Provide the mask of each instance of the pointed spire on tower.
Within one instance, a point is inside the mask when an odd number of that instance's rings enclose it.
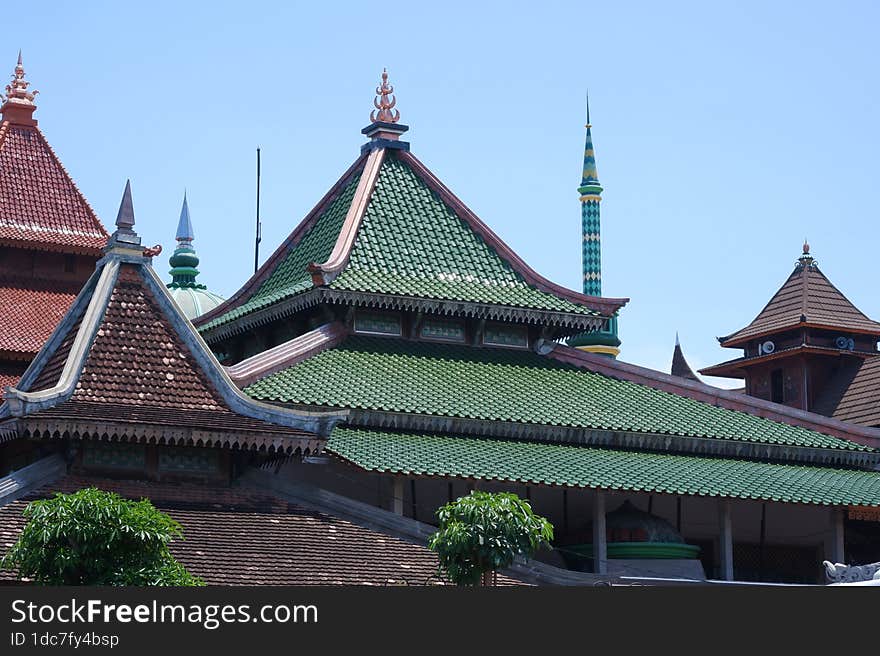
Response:
[[[10,84],[5,86],[6,93],[0,106],[0,114],[2,114],[2,120],[24,125],[37,125],[32,115],[36,108],[34,100],[39,91],[27,91],[31,83],[25,79],[25,73],[22,61],[22,53],[19,49],[17,63]]]
[[[129,248],[136,248],[140,251],[141,238],[133,229],[135,222],[135,218],[131,190],[130,180],[127,179],[125,187],[115,222],[117,228],[108,241],[105,251],[118,247]]]
[[[176,234],[178,244],[169,260],[172,269],[168,272],[172,275],[172,282],[167,286],[172,289],[189,288],[205,289],[204,285],[196,284],[196,278],[200,273],[197,268],[200,261],[192,245],[194,234],[188,206],[187,196],[185,191]]]
[[[586,113],[587,117],[585,145],[581,183],[578,189],[580,195],[582,226],[582,261],[583,291],[586,295],[600,297],[602,293],[601,242],[600,207],[602,188],[599,184],[591,131],[589,98],[587,94]],[[588,351],[616,357],[619,353],[620,341],[618,337],[617,315],[609,318],[602,330],[577,335],[569,339],[569,345]]]
[[[187,200],[187,196],[185,191],[176,234],[176,240],[179,242],[190,242],[194,239],[194,235]]]
[[[362,153],[379,148],[391,148],[405,150],[409,150],[409,143],[398,140],[401,135],[408,130],[408,126],[399,123],[400,113],[396,108],[396,98],[393,85],[389,84],[387,69],[383,68],[381,84],[376,87],[376,96],[373,102],[375,109],[370,114],[371,124],[360,131],[372,140],[360,148]]]
[[[602,190],[600,186],[597,192],[592,187],[598,187],[599,183],[591,132],[591,128],[589,102],[589,97],[587,93],[586,108],[587,120],[585,125],[586,131],[585,146],[581,186],[579,190],[581,194],[585,194],[591,191],[595,193],[601,193]]]

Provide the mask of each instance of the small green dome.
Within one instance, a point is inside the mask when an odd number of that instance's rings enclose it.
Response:
[[[190,287],[173,287],[169,288],[169,293],[183,314],[190,320],[202,315],[213,309],[225,301],[225,299],[201,287]]]

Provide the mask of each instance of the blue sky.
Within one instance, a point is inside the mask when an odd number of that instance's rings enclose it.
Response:
[[[253,271],[254,148],[263,149],[263,257],[274,249],[357,156],[380,71],[387,66],[413,152],[540,273],[567,286],[580,289],[580,214],[577,191],[583,146],[584,98],[589,87],[599,175],[605,189],[602,209],[604,294],[632,298],[619,319],[624,360],[667,370],[676,330],[695,369],[737,355],[714,340],[748,323],[788,275],[806,236],[822,269],[867,315],[880,319],[876,266],[876,164],[880,143],[877,27],[880,4],[868,2],[787,2],[581,2],[307,3],[303,2],[121,3],[34,1],[20,5],[0,47],[0,68],[11,74],[19,47],[38,98],[40,126],[105,224],[112,224],[126,177],[131,177],[138,227],[146,243],[162,243],[166,250],[154,263],[164,274],[185,187],[188,192],[204,283],[225,296],[233,293]]]

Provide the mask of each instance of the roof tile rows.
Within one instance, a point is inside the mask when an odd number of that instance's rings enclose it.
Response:
[[[388,151],[384,160],[352,248],[349,261],[329,287],[336,290],[487,304],[591,316],[600,314],[587,306],[538,289],[531,284],[461,217],[407,164]],[[318,219],[254,293],[236,306],[200,325],[200,330],[211,329],[310,289],[313,284],[307,270],[308,263],[323,263],[331,254],[361,176],[356,174],[342,189]]]
[[[27,281],[5,280],[0,287],[0,350],[21,354],[30,358],[39,351],[75,299],[77,292],[62,284],[49,284],[36,281]]]
[[[121,264],[116,282],[70,399],[54,407],[28,415],[38,419],[61,419],[73,421],[105,421],[118,424],[145,424],[250,433],[267,433],[292,436],[312,435],[303,431],[244,416],[231,410],[197,362],[193,353],[170,323],[143,279],[143,272],[134,264]],[[71,326],[54,353],[49,356],[29,391],[48,389],[57,383],[80,325],[78,319]]]
[[[69,477],[33,496],[46,496],[51,489],[69,492],[91,485],[134,499],[149,498],[160,509],[167,512],[182,525],[185,539],[172,542],[171,551],[190,571],[212,585],[423,585],[437,583],[437,557],[425,547],[392,537],[325,513],[295,505],[273,496],[245,489]],[[13,544],[24,523],[21,513],[27,501],[20,499],[0,509],[0,552]],[[11,579],[11,572],[2,572],[0,578]]]
[[[208,329],[225,323],[307,290],[312,287],[312,280],[307,268],[310,262],[323,262],[331,253],[361,176],[356,175],[340,191],[336,198],[332,201],[315,223],[298,242],[294,244],[287,255],[257,289],[255,293],[243,303],[200,327],[200,329]]]
[[[504,305],[583,314],[598,314],[591,309],[534,288],[441,199],[428,186],[408,165],[389,153],[384,162],[353,248],[348,266],[330,286],[339,289]]]
[[[864,360],[849,358],[829,379],[820,396],[816,401],[814,411],[840,420],[866,426],[880,426],[880,359],[875,357]]]
[[[445,435],[389,432],[336,427],[325,450],[368,471],[417,476],[449,476],[541,485],[556,485],[610,490],[719,497],[811,504],[880,506],[880,472],[778,464],[741,460],[626,451],[566,445],[480,439]]]
[[[15,125],[5,121],[0,127],[0,217],[0,239],[18,243],[25,242],[32,247],[40,249],[51,247],[62,250],[85,251],[98,254],[106,243],[108,234],[40,132],[37,127]]]
[[[800,427],[760,417],[561,363],[526,351],[353,336],[341,344],[250,385],[245,391],[254,398],[276,402],[520,423],[742,441],[770,444],[852,450],[867,450],[859,444]]]

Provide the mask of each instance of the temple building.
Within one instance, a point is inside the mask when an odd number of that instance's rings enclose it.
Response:
[[[876,528],[880,503],[880,430],[616,360],[616,318],[629,299],[602,297],[599,258],[599,188],[589,126],[581,190],[585,272],[583,293],[563,288],[536,273],[411,152],[388,75],[384,71],[358,157],[255,274],[230,298],[190,322],[151,267],[157,248],[144,248],[136,231],[130,185],[124,192],[113,232],[78,296],[0,406],[0,454],[27,446],[41,458],[0,481],[0,547],[16,539],[24,500],[89,484],[151,499],[182,522],[187,542],[171,546],[182,562],[211,583],[267,583],[432,584],[436,557],[424,547],[439,506],[476,488],[517,492],[556,527],[553,548],[502,573],[502,583],[592,585],[598,582],[740,580],[819,583],[825,575],[821,561],[863,563],[880,560]],[[188,207],[184,204],[172,274],[181,269],[181,285],[196,280]]]
[[[719,340],[722,347],[743,350],[743,356],[701,370],[701,374],[745,379],[745,394],[864,426],[880,427],[880,351],[876,348],[880,334],[880,324],[869,318],[852,304],[825,276],[810,253],[809,245],[805,243],[793,271],[783,285],[749,325]]]
[[[191,320],[213,309],[222,303],[225,299],[209,291],[205,285],[195,281],[199,274],[198,265],[200,261],[192,245],[194,234],[186,194],[184,196],[176,236],[178,244],[169,260],[171,267],[172,282],[167,285],[172,297],[186,317]]]
[[[0,105],[0,400],[3,387],[15,384],[69,308],[85,282],[93,272],[108,234],[43,135],[34,116],[36,91],[29,90],[20,52],[13,76]],[[0,458],[0,474],[27,463],[27,453],[9,449]]]
[[[253,399],[301,410],[346,410],[349,416],[332,429],[321,464],[286,459],[266,485],[284,486],[304,481],[418,521],[432,522],[435,508],[473,488],[510,490],[528,498],[557,527],[556,555],[570,567],[601,575],[676,576],[785,581],[820,581],[822,559],[873,558],[846,536],[853,513],[869,513],[880,504],[880,433],[614,360],[605,349],[594,353],[565,344],[602,332],[613,334],[614,319],[627,300],[598,297],[598,186],[589,128],[582,200],[586,251],[585,294],[564,289],[538,276],[411,153],[390,86],[384,76],[360,156],[250,280],[224,304],[194,321],[207,343],[224,358],[230,377]],[[642,527],[608,530],[607,516],[628,502],[626,517],[641,516]],[[656,542],[632,549],[623,542]]]

